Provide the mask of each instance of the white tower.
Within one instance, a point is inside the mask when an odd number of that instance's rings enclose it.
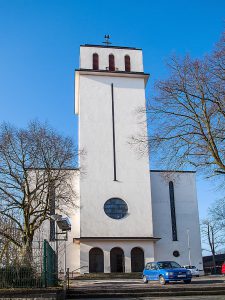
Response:
[[[122,272],[141,271],[145,262],[154,260],[154,243],[157,239],[153,237],[152,208],[150,185],[149,162],[147,156],[139,158],[128,143],[130,137],[138,133],[140,129],[137,117],[137,108],[145,106],[145,86],[149,76],[143,71],[142,50],[136,48],[95,45],[81,45],[80,50],[80,68],[75,71],[75,81],[76,112],[79,116],[79,147],[85,151],[86,155],[80,158],[81,169],[84,173],[80,180],[80,235],[75,239],[80,248],[80,267],[87,266],[86,272]]]

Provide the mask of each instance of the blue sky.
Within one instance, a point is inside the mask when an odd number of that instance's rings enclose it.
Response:
[[[111,34],[113,45],[141,47],[144,53],[144,59],[145,71],[151,74],[151,78],[147,91],[147,97],[151,96],[151,89],[154,81],[164,77],[166,73],[165,61],[173,52],[182,55],[188,53],[195,57],[200,57],[210,51],[222,32],[224,27],[225,2],[221,0],[208,1],[197,0],[170,1],[162,0],[155,1],[145,0],[140,1],[124,0],[105,1],[95,0],[0,0],[0,121],[7,121],[19,126],[25,126],[29,120],[37,118],[41,121],[46,121],[60,132],[77,139],[77,121],[74,113],[74,69],[78,67],[79,59],[79,45],[86,43],[100,44],[105,34]],[[198,176],[198,186],[199,208],[201,217],[205,216],[209,203],[221,196],[221,192],[215,190],[216,183],[209,181],[207,182]]]

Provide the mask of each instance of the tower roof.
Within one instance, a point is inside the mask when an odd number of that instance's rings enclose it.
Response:
[[[80,45],[80,47],[94,47],[103,48],[107,48],[122,49],[137,50],[143,51],[142,50],[141,48],[129,47],[119,46],[105,45],[101,45],[87,44],[83,44],[85,45]]]

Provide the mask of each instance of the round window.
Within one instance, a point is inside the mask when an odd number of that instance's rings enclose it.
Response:
[[[114,219],[120,219],[126,216],[128,211],[128,207],[126,203],[126,202],[121,199],[117,198],[112,198],[108,200],[107,200],[104,205],[104,210],[107,216]]]
[[[180,255],[179,251],[175,250],[174,252],[173,250],[173,256],[175,257],[179,257]]]

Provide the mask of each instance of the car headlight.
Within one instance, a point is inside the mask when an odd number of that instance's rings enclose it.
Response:
[[[191,271],[188,270],[187,273],[187,275],[191,275]]]
[[[166,275],[169,276],[173,276],[175,274],[172,272],[166,272]]]

